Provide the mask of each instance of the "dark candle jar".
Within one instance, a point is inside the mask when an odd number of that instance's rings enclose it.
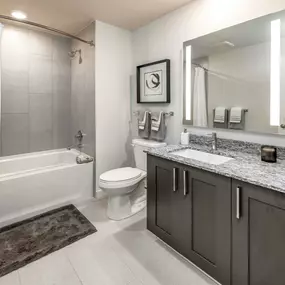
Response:
[[[277,161],[277,149],[276,147],[263,145],[262,147],[261,145],[261,160],[265,162],[274,163],[278,162]]]

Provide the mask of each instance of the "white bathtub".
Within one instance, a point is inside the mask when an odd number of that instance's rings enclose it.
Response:
[[[5,157],[0,158],[0,227],[32,216],[41,212],[67,204],[77,202],[91,198],[93,195],[93,162],[80,165],[76,163],[76,157],[79,153],[74,150],[69,150],[64,149],[60,150],[56,150],[27,154]]]

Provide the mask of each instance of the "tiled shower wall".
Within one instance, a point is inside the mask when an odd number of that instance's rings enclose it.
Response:
[[[71,131],[71,63],[68,53],[71,49],[71,40],[65,38],[27,29],[21,27],[9,25],[5,25],[2,37],[1,51],[2,63],[2,98],[0,155],[3,156],[66,147],[71,144],[72,140]]]
[[[77,56],[72,60],[71,71],[72,82],[71,101],[71,123],[72,136],[79,130],[81,130],[87,135],[84,138],[84,152],[91,156],[95,157],[95,48],[78,41],[72,40],[72,49],[75,50],[81,49],[83,62],[79,65],[79,57]],[[95,41],[95,23],[92,23],[78,34],[78,36],[84,39]]]

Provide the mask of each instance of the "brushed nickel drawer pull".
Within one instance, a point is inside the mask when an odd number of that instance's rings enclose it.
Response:
[[[239,219],[240,219],[241,215],[240,210],[240,197],[241,187],[239,186],[237,186],[236,191],[236,218]]]
[[[185,169],[183,172],[183,179],[184,189],[183,193],[184,191],[184,195],[185,197],[188,193],[187,188],[187,172]]]
[[[177,178],[176,174],[177,168],[173,168],[173,192],[176,192],[177,190]]]

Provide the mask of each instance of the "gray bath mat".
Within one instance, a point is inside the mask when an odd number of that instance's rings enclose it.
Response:
[[[97,231],[95,227],[72,205],[63,207],[20,222],[10,225],[0,229],[0,277],[13,271],[51,253],[64,247]]]

